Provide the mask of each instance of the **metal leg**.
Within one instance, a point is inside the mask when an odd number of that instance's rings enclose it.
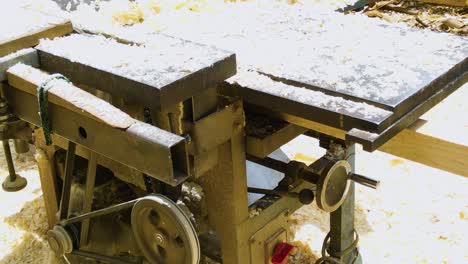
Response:
[[[6,161],[7,163],[9,174],[5,180],[2,185],[4,191],[11,192],[15,192],[20,190],[26,187],[27,183],[26,179],[16,174],[13,161],[10,147],[9,142],[8,140],[3,140],[2,142]]]
[[[209,215],[210,222],[214,227],[221,241],[222,260],[224,264],[250,264],[250,259],[249,244],[243,238],[237,227],[248,218],[247,184],[246,183],[246,165],[244,147],[244,138],[242,133],[233,137],[230,142],[226,143],[219,148],[219,162],[217,167],[201,177],[200,182],[204,190],[210,210]]]
[[[68,218],[69,205],[70,201],[71,189],[74,167],[76,144],[70,141],[69,140],[67,151],[65,165],[65,171],[63,181],[62,193],[60,203],[60,220]]]
[[[357,249],[353,252],[342,257],[333,256],[333,252],[340,252],[350,247],[354,241],[354,223],[355,201],[355,189],[354,182],[351,183],[347,198],[340,208],[330,214],[330,252],[331,256],[339,258],[342,262],[347,264],[352,263],[360,264],[361,260],[359,256],[356,259]],[[346,155],[348,157],[348,161],[354,170],[355,164],[355,145],[353,145],[348,147]]]
[[[23,154],[29,152],[29,144],[26,140],[14,139],[14,144],[15,152],[18,154]]]
[[[97,162],[97,153],[90,151],[88,162],[88,166],[85,191],[82,213],[87,213],[91,212],[94,189],[96,176]],[[82,221],[81,229],[80,244],[80,248],[86,245],[88,241],[88,236],[90,219],[86,219]]]

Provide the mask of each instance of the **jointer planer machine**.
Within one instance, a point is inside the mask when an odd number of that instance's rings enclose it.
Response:
[[[4,190],[17,191],[26,186],[26,180],[15,173],[8,141],[13,138],[17,152],[26,152],[29,144],[34,144],[50,229],[47,234],[48,242],[55,253],[72,263],[199,263],[202,257],[229,264],[285,263],[291,250],[288,216],[304,205],[316,201],[319,208],[331,214],[329,234],[325,240],[321,263],[358,263],[362,261],[357,250],[358,236],[354,229],[354,181],[375,189],[380,182],[354,172],[355,143],[362,144],[365,150],[372,151],[388,145],[424,113],[466,82],[468,46],[465,41],[459,52],[451,55],[455,62],[441,72],[422,72],[416,85],[391,100],[375,99],[318,85],[297,75],[255,69],[237,73],[235,53],[162,34],[153,34],[142,38],[85,32],[75,33],[69,21],[65,20],[0,42],[0,77],[2,92],[0,107],[0,130],[10,174],[3,184]],[[294,161],[286,163],[267,156],[300,134],[316,137],[327,151],[323,157],[309,165]],[[283,173],[284,177],[274,189],[247,187],[246,160]],[[247,193],[257,193],[265,195],[249,206]],[[367,79],[366,84],[379,86],[378,79]],[[435,60],[446,55],[443,51],[433,55]],[[305,100],[318,94],[321,100]]]

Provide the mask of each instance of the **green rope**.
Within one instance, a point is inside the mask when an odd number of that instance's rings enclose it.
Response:
[[[69,83],[71,82],[64,76],[60,74],[53,74],[38,86],[37,91],[38,102],[40,119],[43,130],[46,145],[51,145],[52,143],[51,135],[52,131],[50,121],[48,110],[48,91],[53,87],[49,84],[53,80],[64,80]]]

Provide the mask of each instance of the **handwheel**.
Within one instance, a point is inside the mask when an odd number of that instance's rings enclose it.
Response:
[[[200,246],[196,230],[186,215],[173,201],[166,197],[161,195],[150,195],[138,200],[133,207],[131,214],[131,224],[135,239],[142,253],[151,264],[198,264],[200,260]]]
[[[349,178],[348,176],[351,171],[351,165],[346,161],[342,160],[335,163],[330,163],[330,165],[322,171],[322,174],[317,183],[317,188],[316,199],[318,207],[323,210],[327,212],[332,212],[338,209],[343,203],[346,199],[350,184]]]

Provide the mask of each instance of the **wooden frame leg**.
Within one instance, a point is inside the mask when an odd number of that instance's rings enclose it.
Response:
[[[55,151],[49,150],[45,150],[41,148],[37,147],[36,150],[35,158],[37,162],[40,177],[41,187],[43,195],[49,228],[51,228],[57,223],[58,203],[57,197],[57,192],[56,173],[54,163],[54,155]]]

